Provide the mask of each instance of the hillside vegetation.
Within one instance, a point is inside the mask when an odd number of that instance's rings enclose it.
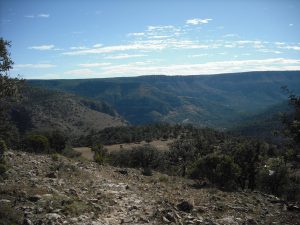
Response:
[[[230,128],[240,123],[244,119],[262,112],[275,105],[283,102],[287,97],[285,93],[281,91],[281,86],[286,86],[297,94],[300,93],[300,71],[289,72],[285,71],[283,72],[253,72],[204,76],[145,76],[129,78],[83,79],[84,80],[32,80],[28,82],[33,85],[62,90],[84,96],[104,100],[112,105],[121,116],[132,124],[140,124],[156,122],[183,123],[190,123],[196,125],[220,128]]]
[[[60,91],[49,90],[45,89],[25,86],[22,99],[18,102],[14,104],[10,114],[12,120],[20,131],[23,134],[30,131],[40,132],[44,132],[48,130],[59,130],[71,137],[76,137],[92,130],[98,131],[107,127],[122,126],[126,124],[110,106],[103,102],[80,97]]]

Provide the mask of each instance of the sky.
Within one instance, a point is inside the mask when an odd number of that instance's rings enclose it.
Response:
[[[87,0],[0,0],[0,36],[7,40],[11,41],[12,46],[10,50],[14,65],[14,69],[9,72],[11,76],[19,75],[26,79],[61,79],[84,78],[122,77],[145,75],[190,75],[215,74],[233,72],[279,70],[300,70],[300,0],[212,0],[208,1],[200,0]]]

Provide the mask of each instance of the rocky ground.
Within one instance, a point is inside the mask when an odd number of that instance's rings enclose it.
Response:
[[[7,154],[7,160],[10,166],[6,179],[0,182],[0,224],[88,224],[96,225],[113,224],[205,224],[210,225],[223,224],[230,225],[283,224],[300,224],[300,214],[297,205],[288,204],[275,197],[255,192],[225,192],[212,188],[194,188],[191,181],[154,172],[153,176],[143,176],[139,170],[123,169],[107,166],[100,166],[92,162],[81,160],[68,159],[62,156],[37,155],[22,152],[10,151]]]

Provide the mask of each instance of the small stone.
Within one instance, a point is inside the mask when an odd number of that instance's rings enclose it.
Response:
[[[33,223],[27,218],[26,217],[23,221],[23,225],[33,225]]]
[[[46,177],[51,178],[57,178],[57,173],[55,172],[51,172],[47,174]]]
[[[61,216],[59,214],[55,213],[48,213],[47,215],[46,213],[46,218],[49,220],[56,220],[61,218]]]
[[[0,204],[7,204],[11,203],[11,201],[7,199],[0,199]]]
[[[176,222],[176,220],[174,214],[170,212],[168,212],[165,217],[170,221],[172,222]]]
[[[35,196],[30,196],[28,199],[29,201],[36,202],[42,198],[40,195],[33,195]]]
[[[171,221],[170,221],[165,217],[162,218],[165,223],[171,223]]]
[[[118,170],[114,172],[117,172],[123,175],[128,175],[128,171],[126,170]]]
[[[178,210],[186,212],[190,212],[193,208],[193,204],[191,202],[187,201],[184,201],[180,203],[177,205]]]

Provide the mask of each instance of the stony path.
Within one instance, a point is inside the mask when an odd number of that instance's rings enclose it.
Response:
[[[15,224],[33,225],[46,224],[106,225],[129,224],[196,224],[217,225],[234,224],[232,225],[284,224],[288,225],[300,224],[299,212],[288,210],[286,205],[274,196],[269,196],[258,193],[237,192],[229,193],[210,188],[206,189],[195,189],[190,187],[190,181],[157,173],[149,177],[142,176],[140,170],[128,169],[123,169],[107,166],[101,166],[89,161],[70,160],[63,157],[56,158],[45,155],[36,155],[27,153],[11,151],[7,157],[11,168],[8,173],[6,180],[0,181],[0,224],[9,224],[7,219],[14,220]]]

